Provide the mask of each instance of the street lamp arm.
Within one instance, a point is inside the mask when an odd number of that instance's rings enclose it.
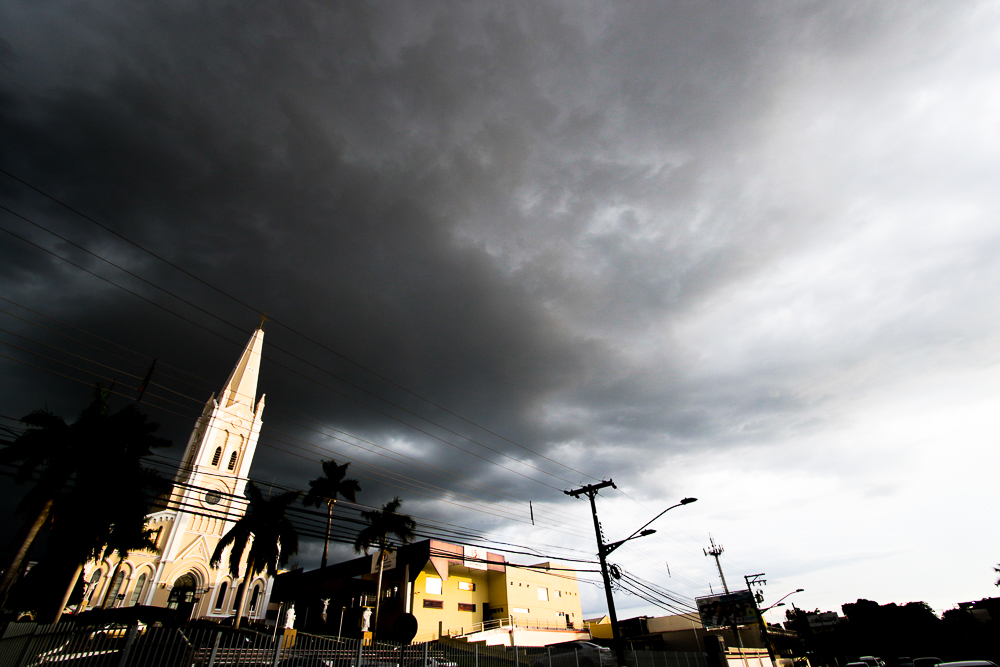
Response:
[[[668,511],[679,506],[686,505],[696,501],[696,498],[684,498],[678,503],[667,508],[637,530],[632,535],[614,544],[619,545],[621,543],[634,538],[642,531]]]
[[[803,592],[805,590],[801,588],[787,594],[771,605],[765,609],[760,611],[763,613],[775,607],[783,605],[783,600],[792,595],[799,592]]]

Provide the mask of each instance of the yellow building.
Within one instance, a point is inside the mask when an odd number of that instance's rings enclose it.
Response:
[[[424,641],[449,636],[493,644],[541,645],[591,637],[583,626],[576,571],[556,563],[520,564],[507,562],[503,555],[431,539],[399,548],[385,563],[376,634],[384,637],[396,632],[403,615],[412,613],[417,625],[414,641]],[[378,575],[377,553],[310,572],[298,571],[278,576],[273,599],[296,605],[298,619],[314,619],[303,629],[314,632],[356,634],[361,608],[374,608]],[[333,612],[324,623],[318,622],[324,609]]]
[[[242,515],[245,508],[244,491],[260,431],[265,398],[255,401],[264,331],[258,328],[254,333],[219,395],[210,397],[192,433],[164,509],[147,516],[147,527],[155,531],[159,555],[135,552],[119,563],[116,558],[87,564],[84,570],[85,591],[84,606],[95,607],[146,605],[173,608],[192,617],[225,617],[235,614],[238,595],[248,584],[243,578],[234,581],[228,573],[228,553],[219,570],[209,568],[209,561],[219,540],[233,525],[232,519]],[[249,582],[249,595],[243,596],[245,616],[261,618],[265,615],[272,582],[263,574]],[[245,574],[245,561],[240,571]]]

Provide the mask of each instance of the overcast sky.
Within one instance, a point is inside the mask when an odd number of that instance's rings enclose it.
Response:
[[[611,477],[621,490],[602,492],[598,505],[608,540],[621,539],[684,495],[700,498],[654,523],[659,533],[622,547],[612,558],[629,572],[689,599],[721,588],[714,562],[701,553],[711,535],[726,548],[722,564],[732,587],[746,574],[767,573],[769,603],[799,587],[798,606],[833,610],[862,596],[883,603],[923,600],[939,611],[996,593],[994,566],[1000,559],[995,484],[1000,393],[1000,168],[1000,2],[767,2],[283,3],[8,2],[0,4],[0,167],[138,244],[134,246],[0,173],[0,203],[39,226],[1,210],[0,253],[0,414],[17,417],[44,405],[72,419],[101,372],[126,386],[156,358],[177,378],[197,375],[197,388],[160,376],[177,404],[150,399],[147,408],[181,450],[201,402],[219,389],[263,311],[269,315],[259,390],[267,393],[266,423],[252,476],[303,488],[323,457],[354,457],[367,505],[402,495],[405,509],[559,557],[592,557],[596,549],[587,505],[559,491]],[[411,459],[379,457],[316,432],[334,428]],[[666,613],[632,596],[618,594],[619,616]],[[581,584],[585,614],[605,613],[601,589]],[[314,568],[322,547],[310,540],[297,560]],[[394,487],[363,463],[410,477]],[[203,283],[142,251],[150,249]],[[525,524],[530,499],[539,525]]]

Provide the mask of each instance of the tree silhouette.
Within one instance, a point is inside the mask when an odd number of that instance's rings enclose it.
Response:
[[[378,579],[374,627],[377,631],[384,561],[386,552],[391,548],[388,539],[390,534],[396,537],[402,545],[412,541],[415,536],[414,532],[416,524],[412,517],[397,513],[402,503],[400,497],[395,497],[379,510],[362,512],[361,516],[370,524],[359,532],[354,544],[355,551],[359,553],[363,552],[367,554],[369,549],[374,546],[379,548],[379,575]]]
[[[246,487],[249,504],[245,515],[236,521],[232,528],[225,534],[216,547],[210,562],[212,569],[220,566],[226,548],[232,547],[228,561],[229,571],[235,580],[240,578],[240,565],[248,546],[246,582],[251,580],[254,576],[266,570],[269,576],[275,576],[279,565],[286,565],[290,557],[298,551],[298,533],[286,515],[289,506],[297,500],[300,494],[295,490],[270,498],[265,498],[252,481]],[[235,627],[239,627],[242,618],[246,586],[244,586],[237,607]]]
[[[145,527],[147,513],[152,497],[169,489],[169,483],[156,472],[143,466],[143,459],[155,449],[171,446],[171,441],[152,435],[159,428],[132,404],[112,414],[109,403],[110,392],[97,384],[93,400],[72,425],[46,411],[35,411],[21,420],[30,426],[2,455],[3,462],[20,463],[17,474],[22,480],[37,475],[37,481],[18,507],[27,517],[19,546],[5,575],[8,588],[40,531],[47,523],[51,524],[49,557],[39,565],[53,588],[36,596],[44,617],[57,620],[75,581],[87,560],[117,553],[122,560],[132,550],[155,548]]]
[[[361,490],[358,481],[354,479],[345,479],[349,463],[338,466],[333,459],[321,461],[323,475],[310,481],[310,489],[303,500],[305,506],[314,506],[319,507],[325,504],[327,508],[327,518],[326,535],[321,563],[321,567],[326,567],[328,559],[328,552],[332,521],[332,509],[338,495],[350,501],[355,503],[357,493]]]

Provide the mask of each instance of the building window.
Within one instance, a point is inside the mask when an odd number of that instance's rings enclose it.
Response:
[[[90,590],[87,599],[87,603],[90,604],[94,598],[97,591],[98,587],[102,574],[101,570],[96,570],[92,575],[90,582]]]
[[[249,610],[250,615],[256,611],[261,589],[259,585],[255,585],[250,599]]]
[[[213,466],[217,466],[221,460],[222,452],[222,447],[217,447],[214,453],[211,465]]]
[[[433,600],[423,599],[423,607],[433,609],[443,609],[444,602],[440,600]]]
[[[442,582],[441,578],[428,576],[426,579],[425,588],[427,594],[440,595],[442,594]]]
[[[548,591],[547,587],[536,587],[538,599],[541,601],[549,601]]]
[[[218,595],[216,603],[214,609],[217,611],[221,611],[224,605],[226,595],[228,588],[227,582],[222,582],[218,589]]]
[[[476,612],[476,604],[472,603],[458,603],[458,610],[464,612]]]
[[[232,604],[232,611],[235,612],[242,599],[244,593],[245,587],[245,583],[241,583],[238,588]]]
[[[228,467],[229,470],[234,470],[236,465],[237,459],[237,453],[235,450],[231,455],[229,460]]]
[[[112,582],[104,602],[104,607],[109,608],[114,607],[115,605],[118,594],[125,576],[125,572],[123,570],[119,569]]]
[[[129,606],[135,606],[140,599],[147,577],[145,573],[138,578],[134,587],[132,596],[129,603]]]
[[[554,590],[555,597],[560,598],[562,597],[562,592],[557,590],[555,592]]]
[[[463,581],[458,581],[458,589],[465,591],[475,591],[476,589],[475,583]]]
[[[526,608],[512,607],[511,612],[513,613],[517,613],[526,614],[530,613],[530,609]]]

